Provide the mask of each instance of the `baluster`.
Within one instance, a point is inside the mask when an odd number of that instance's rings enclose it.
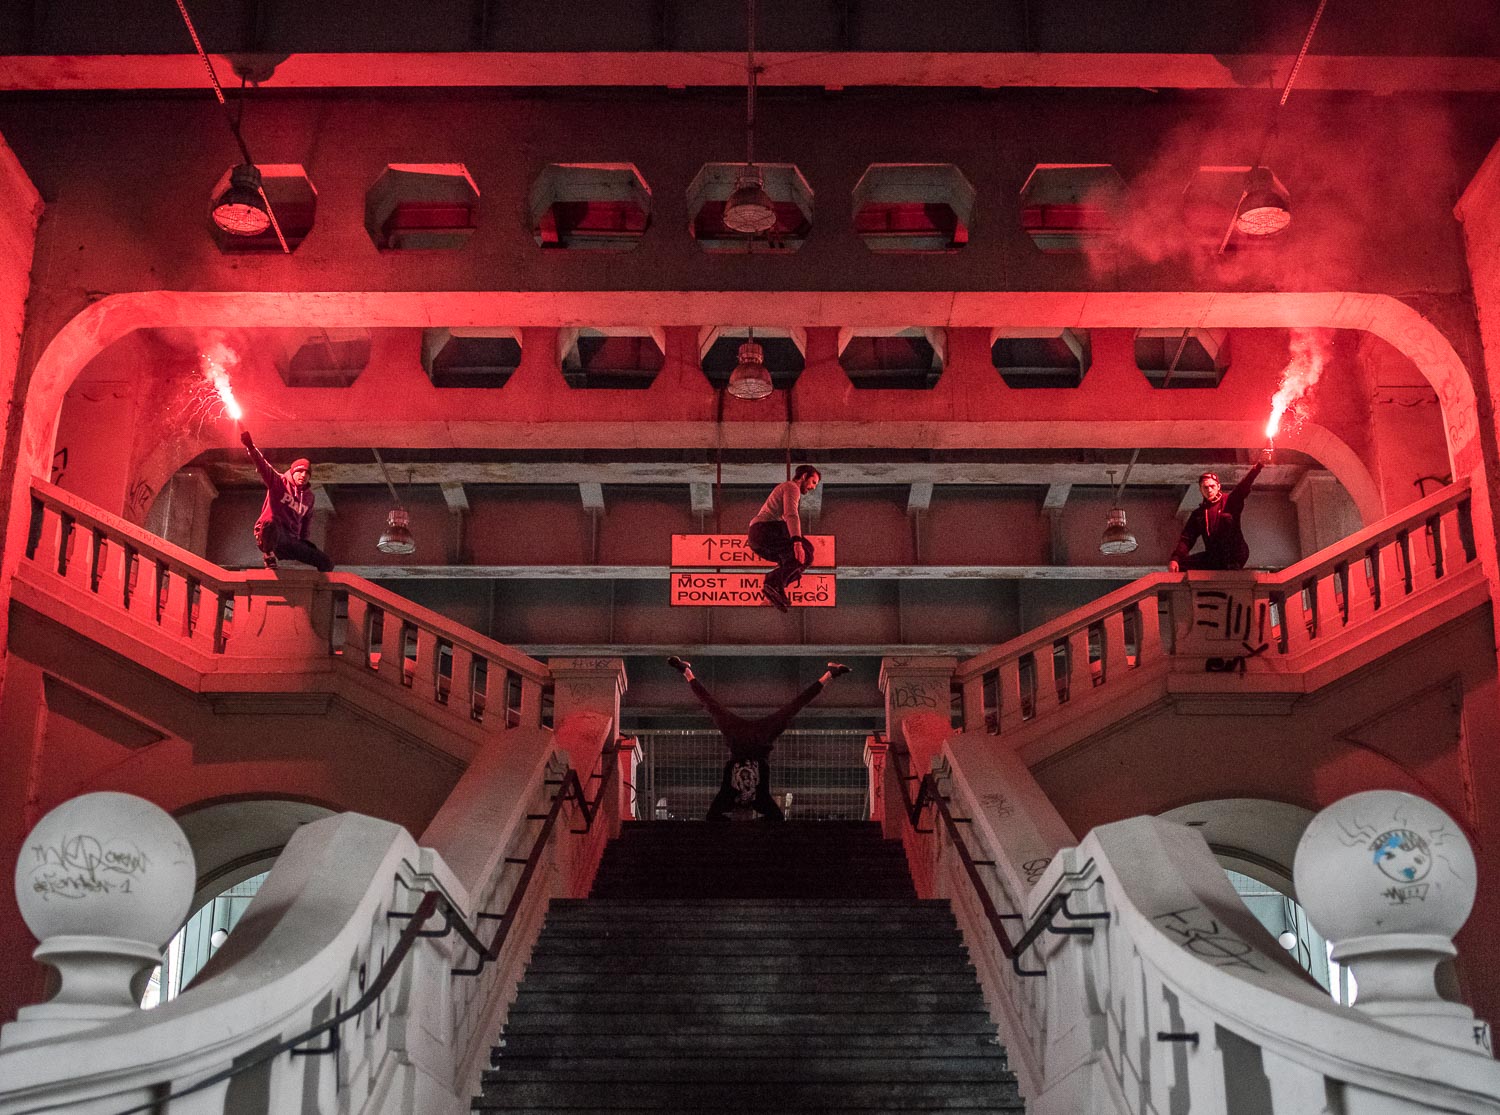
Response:
[[[1470,564],[1468,549],[1465,544],[1464,533],[1458,506],[1443,513],[1439,521],[1439,525],[1444,564],[1444,576],[1450,576]]]
[[[95,545],[98,537],[92,529],[75,522],[68,534],[66,544],[69,551],[63,572],[65,580],[84,592],[93,594],[93,569]]]
[[[1158,596],[1153,593],[1138,601],[1139,627],[1139,641],[1137,653],[1137,666],[1150,665],[1163,657],[1164,653],[1161,635],[1161,611]],[[1190,598],[1187,593],[1173,591],[1168,598],[1174,608],[1180,599],[1186,606]]]
[[[176,571],[163,566],[166,579],[166,592],[162,604],[159,620],[160,625],[163,630],[174,637],[187,638],[190,633],[188,582],[186,578]]]
[[[351,593],[348,598],[347,611],[347,619],[342,649],[342,657],[352,664],[367,668],[369,667],[371,607],[368,601]]]
[[[1333,570],[1329,570],[1318,577],[1315,583],[1315,593],[1316,637],[1327,638],[1337,634],[1342,628],[1344,624],[1337,596]]]
[[[1436,581],[1437,573],[1434,549],[1438,541],[1425,523],[1412,528],[1407,538],[1410,567],[1412,592],[1417,592]]]
[[[984,673],[980,672],[962,682],[962,726],[964,731],[977,733],[985,731],[984,712]]]
[[[403,684],[404,651],[404,626],[400,618],[387,610],[380,609],[381,621],[380,658],[376,674],[384,681],[398,686]]]
[[[218,593],[209,586],[198,582],[197,603],[193,619],[190,640],[193,646],[208,654],[212,654],[219,650],[219,632],[222,601]]]
[[[1346,624],[1351,626],[1370,617],[1376,609],[1375,601],[1366,567],[1365,554],[1361,553],[1351,556],[1347,569],[1345,585],[1345,599],[1347,611]]]
[[[59,511],[43,505],[41,526],[34,559],[38,565],[49,572],[60,572],[64,563],[64,548],[68,531],[66,521]]]
[[[451,668],[448,703],[460,715],[467,717],[472,715],[472,685],[474,652],[468,648],[456,643],[452,645],[450,658]]]
[[[1018,730],[1024,725],[1019,657],[1005,660],[999,667],[997,682],[1000,706],[999,711],[1002,732],[1010,732]]]
[[[1298,587],[1290,586],[1282,603],[1282,627],[1286,653],[1291,657],[1309,648],[1312,639],[1308,622],[1311,618],[1302,593]]]
[[[126,550],[120,542],[114,539],[102,540],[97,559],[97,593],[100,599],[113,606],[122,608],[126,607]]]
[[[1067,651],[1066,659],[1068,669],[1064,684],[1064,691],[1069,702],[1082,699],[1093,686],[1090,661],[1089,646],[1090,637],[1089,628],[1085,627],[1069,634],[1066,639]]]
[[[131,554],[129,575],[132,581],[129,598],[128,611],[135,618],[144,623],[157,624],[158,608],[158,584],[159,570],[155,561],[147,554],[137,551]]]
[[[541,723],[541,696],[544,685],[543,681],[534,681],[524,676],[520,681],[520,727],[525,728],[534,728]],[[489,662],[489,689],[486,698],[490,708],[495,707],[495,687],[505,675],[497,662]]]
[[[1125,616],[1123,611],[1115,611],[1105,616],[1102,622],[1101,651],[1102,683],[1107,683],[1110,679],[1122,676],[1128,668],[1128,656],[1125,633]]]
[[[1056,643],[1049,642],[1035,650],[1035,692],[1034,719],[1040,719],[1055,711],[1060,703],[1056,678]]]
[[[416,660],[414,668],[413,689],[428,699],[437,701],[440,669],[438,649],[438,639],[435,632],[425,627],[417,627],[416,632]]]

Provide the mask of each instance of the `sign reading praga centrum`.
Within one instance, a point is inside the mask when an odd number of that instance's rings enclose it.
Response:
[[[754,567],[769,568],[772,563],[754,554],[748,547],[745,535],[672,535],[670,603],[675,606],[770,606],[761,593],[765,574]],[[787,593],[792,605],[804,607],[832,607],[835,603],[835,576],[830,572],[808,572]],[[814,548],[815,568],[832,569],[835,565],[835,536],[812,535],[808,537]],[[734,572],[721,572],[724,566],[736,567]]]

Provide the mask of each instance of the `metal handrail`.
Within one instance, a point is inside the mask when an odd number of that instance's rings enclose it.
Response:
[[[475,920],[497,920],[501,923],[489,945],[485,945],[446,892],[440,889],[417,891],[421,898],[414,912],[388,911],[388,920],[407,920],[394,948],[361,996],[347,1008],[340,1008],[335,999],[335,1013],[322,1022],[188,1086],[116,1113],[129,1115],[158,1110],[162,1104],[191,1095],[265,1063],[286,1052],[302,1056],[335,1053],[340,1047],[339,1027],[368,1010],[392,982],[418,938],[442,938],[453,932],[480,957],[473,967],[450,969],[453,976],[479,975],[487,963],[497,960],[564,803],[575,800],[584,819],[584,828],[571,830],[576,834],[588,833],[601,808],[616,764],[609,761],[620,749],[616,744],[601,749],[602,775],[595,799],[589,802],[576,769],[569,765],[546,813],[527,817],[545,821],[533,842],[525,867],[503,914],[479,913]],[[441,930],[426,930],[425,925],[441,908],[445,921]],[[327,1033],[330,1037],[326,1045],[309,1049],[299,1048]],[[406,884],[399,875],[396,882]]]
[[[985,917],[1004,957],[1009,960],[1016,975],[1029,977],[1045,976],[1045,968],[1026,969],[1021,966],[1021,957],[1043,933],[1092,937],[1093,926],[1057,925],[1054,920],[1059,914],[1071,921],[1110,920],[1107,912],[1073,912],[1066,904],[1073,890],[1059,890],[1052,894],[1017,940],[1012,942],[1004,926],[1005,921],[1024,921],[1022,914],[1000,914],[978,869],[981,862],[974,859],[959,831],[959,824],[972,823],[972,819],[953,816],[947,796],[942,793],[934,776],[929,772],[919,779],[910,772],[910,751],[904,744],[890,742],[888,748],[895,768],[905,814],[914,832],[929,833],[934,830],[920,828],[922,811],[930,804],[935,808],[958,853],[966,875],[978,897]],[[914,797],[907,788],[912,781],[919,783]],[[986,865],[993,866],[993,861],[983,861]]]

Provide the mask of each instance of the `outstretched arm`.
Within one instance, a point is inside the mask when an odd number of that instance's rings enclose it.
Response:
[[[274,491],[281,485],[280,475],[257,448],[249,431],[244,429],[241,434],[241,440],[266,487]]]
[[[1246,499],[1252,490],[1255,481],[1265,464],[1265,460],[1258,460],[1239,482],[1226,499],[1225,509],[1230,515],[1238,516]]]

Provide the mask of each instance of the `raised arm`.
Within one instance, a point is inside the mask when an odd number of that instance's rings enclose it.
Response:
[[[249,431],[245,430],[241,434],[241,440],[252,462],[255,466],[265,486],[273,491],[277,491],[282,483],[280,475],[257,448]]]
[[[1251,468],[1230,493],[1226,499],[1225,508],[1230,515],[1238,516],[1246,499],[1252,490],[1255,480],[1263,468],[1266,461],[1260,459]]]

